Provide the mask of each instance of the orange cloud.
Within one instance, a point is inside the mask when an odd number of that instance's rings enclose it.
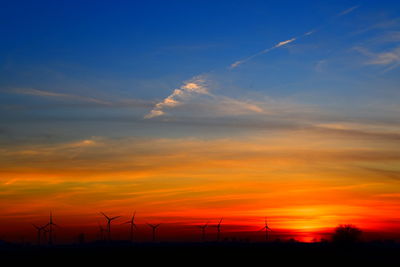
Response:
[[[393,146],[393,139],[384,139],[378,149],[371,140],[361,140],[356,136],[333,135],[327,140],[325,132],[312,131],[282,132],[278,135],[203,140],[192,138],[171,139],[137,138],[108,139],[99,137],[58,144],[36,144],[2,148],[0,191],[2,214],[27,223],[54,209],[66,223],[92,225],[98,218],[97,212],[101,210],[116,214],[127,214],[134,209],[140,211],[141,220],[159,220],[174,224],[194,224],[224,216],[231,225],[246,225],[257,229],[264,216],[270,217],[270,226],[276,228],[308,231],[335,226],[340,223],[354,223],[366,228],[395,228],[400,217],[397,194],[400,186],[400,181],[395,175],[400,158]]]

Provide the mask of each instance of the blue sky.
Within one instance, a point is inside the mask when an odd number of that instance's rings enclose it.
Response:
[[[95,1],[2,1],[1,16],[2,41],[0,45],[1,70],[0,75],[1,110],[4,127],[24,135],[25,120],[37,120],[46,125],[38,135],[43,134],[55,124],[62,124],[52,131],[76,128],[86,136],[111,135],[101,123],[95,124],[96,120],[110,120],[106,124],[118,125],[118,120],[132,120],[139,125],[132,128],[119,125],[118,135],[157,135],[160,131],[170,135],[172,130],[158,124],[164,119],[178,120],[182,117],[201,117],[201,109],[191,110],[190,105],[209,101],[196,94],[186,98],[180,109],[171,108],[162,116],[151,121],[142,119],[156,103],[168,97],[175,88],[200,75],[207,80],[208,90],[214,95],[244,102],[273,101],[277,106],[291,105],[322,109],[328,113],[344,111],[358,118],[366,107],[379,110],[376,116],[395,118],[387,109],[395,108],[399,98],[398,87],[400,24],[399,16],[400,5],[394,1],[229,1],[132,1]],[[233,69],[228,68],[231,64],[311,31],[312,33],[264,54],[259,55]],[[93,126],[86,134],[79,125],[86,117]],[[191,137],[193,128],[186,126],[188,133],[179,133]],[[205,117],[223,117],[229,114],[210,114]],[[212,105],[219,101],[214,98]]]

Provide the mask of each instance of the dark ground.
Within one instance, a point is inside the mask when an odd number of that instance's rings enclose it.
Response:
[[[116,266],[120,265],[127,266],[180,265],[185,266],[200,265],[218,265],[222,266],[235,265],[250,266],[256,264],[260,266],[293,266],[297,265],[312,266],[361,266],[365,265],[380,266],[400,266],[400,243],[390,242],[374,242],[353,244],[313,243],[281,242],[273,242],[271,243],[144,243],[139,244],[121,243],[92,243],[80,245],[37,246],[27,245],[23,246],[19,245],[7,244],[0,246],[0,257],[3,266],[16,266],[22,263],[33,265],[50,265],[54,266],[63,265],[80,266],[87,265],[91,266],[100,265]]]

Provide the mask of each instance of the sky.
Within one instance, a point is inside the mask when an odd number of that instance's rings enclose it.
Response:
[[[2,0],[0,4],[0,222],[0,239],[35,234],[30,223],[45,224],[51,210],[57,222],[71,233],[85,229],[95,232],[104,219],[98,212],[123,216],[126,221],[136,209],[138,224],[153,223],[163,222],[164,229],[186,227],[188,234],[194,226],[208,222],[215,224],[223,216],[225,231],[255,233],[263,226],[265,215],[276,235],[305,232],[322,233],[340,224],[352,223],[367,231],[398,233],[400,220],[400,3],[393,1],[233,1],[12,1]],[[125,227],[117,224],[122,236]]]

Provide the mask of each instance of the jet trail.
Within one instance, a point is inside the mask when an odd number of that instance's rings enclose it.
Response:
[[[198,76],[193,78],[189,81],[184,83],[179,89],[175,89],[171,94],[162,101],[156,104],[152,110],[143,118],[148,119],[164,115],[164,108],[169,108],[177,106],[181,104],[184,99],[189,97],[193,94],[203,94],[210,95],[205,85],[205,81],[202,77]]]
[[[301,36],[292,38],[285,41],[282,41],[278,43],[272,47],[268,48],[257,53],[242,60],[237,61],[230,65],[229,69],[233,69],[237,67],[242,64],[247,62],[254,58],[263,54],[265,54],[277,48],[284,46],[297,40],[305,36],[308,36],[316,32],[316,30],[311,30],[313,31],[309,31],[302,35]]]
[[[352,12],[360,7],[360,5],[356,5],[358,6],[354,6],[343,11],[338,14],[338,16],[341,16],[346,15]]]
[[[317,31],[317,29],[313,29],[313,30],[307,32],[300,36],[284,41],[279,42],[279,43],[274,46],[267,49],[261,51],[242,60],[237,61],[233,63],[229,66],[229,69],[234,69],[241,65],[242,64],[247,62],[256,57],[267,53],[275,49],[286,45],[300,39],[301,38],[312,35],[313,34]],[[359,8],[361,6],[357,5],[359,6],[354,6],[343,11],[337,14],[338,17],[340,17],[348,14]],[[319,30],[322,26],[318,28]]]

